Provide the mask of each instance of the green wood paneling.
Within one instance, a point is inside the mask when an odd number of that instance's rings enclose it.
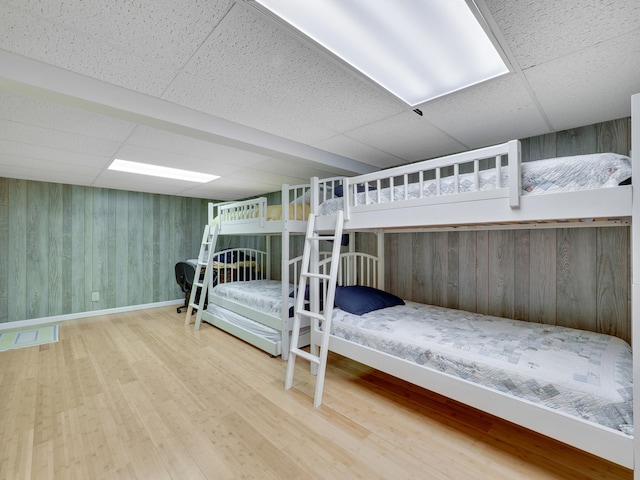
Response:
[[[182,296],[175,281],[174,265],[177,261],[193,257],[197,254],[206,217],[207,201],[203,200],[96,188],[0,178],[0,322],[14,321],[178,299]],[[91,292],[98,292],[100,299],[96,303],[91,300]]]
[[[487,314],[489,310],[489,231],[478,231],[476,237],[477,245],[476,250],[477,254],[476,259],[476,268],[477,306],[475,310],[479,313]]]
[[[515,238],[514,293],[514,317],[523,320],[528,320],[530,305],[529,301],[530,285],[530,279],[528,267],[531,265],[530,251],[530,235],[528,231],[522,231],[518,230],[514,232]]]
[[[578,228],[574,229],[560,229],[557,233],[558,254],[557,259],[557,318],[562,320],[564,326],[593,330],[597,330],[596,319],[596,267],[597,263],[596,240],[596,229]]]
[[[82,306],[82,311],[92,311],[91,293],[94,287],[93,278],[93,271],[95,267],[94,253],[95,251],[93,242],[94,234],[93,216],[94,208],[94,193],[94,189],[86,189],[83,196],[84,204],[84,231],[83,229],[84,241],[83,245],[84,253],[84,287],[81,293],[80,301]]]
[[[144,277],[142,295],[142,303],[150,303],[154,301],[154,293],[158,287],[158,279],[157,266],[154,260],[159,253],[158,248],[158,232],[154,228],[155,202],[156,204],[155,195],[151,194],[144,196],[144,234],[143,239],[144,245],[142,253],[144,273]]]
[[[68,313],[89,311],[85,302],[87,285],[86,278],[90,277],[91,255],[91,250],[87,248],[91,240],[90,222],[87,221],[86,209],[90,212],[91,204],[87,205],[88,188],[79,186],[71,186],[71,218],[67,220],[71,225],[71,264],[72,280],[70,285],[72,306]]]
[[[528,230],[387,233],[385,245],[386,289],[408,300],[505,317],[597,331],[618,336],[628,341],[630,337],[629,287],[630,277],[630,227],[598,227],[593,228],[536,229]]]
[[[514,293],[515,257],[514,230],[507,230],[503,231],[489,231],[489,273],[488,298],[489,314],[502,317],[507,317],[512,318],[514,315]]]
[[[9,180],[4,178],[0,178],[0,323],[9,321],[9,301],[8,297],[9,271]]]
[[[61,298],[61,313],[66,312],[73,311],[73,303],[72,299],[73,285],[73,269],[72,269],[74,257],[73,252],[73,187],[65,184],[62,188],[62,247],[61,270],[61,283],[62,287]]]
[[[149,283],[149,276],[145,282],[144,247],[144,234],[145,230],[144,211],[144,202],[145,194],[137,192],[128,192],[127,203],[127,230],[128,234],[127,241],[128,246],[127,255],[127,305],[145,304],[144,297],[144,291],[143,287],[144,283]]]
[[[94,188],[92,192],[93,201],[92,202],[93,208],[91,217],[92,227],[92,248],[91,252],[92,264],[92,271],[90,287],[87,293],[87,301],[90,306],[89,310],[98,310],[106,308],[108,292],[109,258],[109,226],[108,190],[100,188]],[[94,292],[99,293],[99,301],[93,301],[90,294]]]
[[[60,315],[63,311],[63,284],[62,280],[63,274],[64,249],[63,232],[63,199],[63,185],[59,184],[44,184],[49,187],[48,206],[48,250],[46,260],[48,264],[48,311],[47,315]]]
[[[115,267],[115,275],[112,276],[112,281],[115,282],[114,289],[115,292],[114,307],[120,307],[128,305],[129,285],[129,267],[128,263],[129,259],[129,192],[125,191],[115,191],[114,207],[115,229],[114,255]]]
[[[597,231],[597,330],[606,332],[624,339],[629,340],[631,336],[631,326],[628,320],[630,316],[629,306],[631,274],[629,253],[630,249],[630,228],[604,228]]]
[[[473,231],[459,232],[459,241],[458,246],[459,250],[458,277],[458,283],[459,287],[458,296],[458,308],[465,310],[473,310],[476,308],[477,300],[476,294],[477,290],[476,285],[477,278],[476,277],[476,232]]]
[[[9,180],[9,268],[12,278],[8,285],[8,297],[9,301],[8,312],[8,321],[18,320],[28,318],[27,313],[27,278],[26,274],[27,268],[27,214],[28,210],[27,201],[27,181],[21,180]]]
[[[29,214],[27,218],[26,243],[27,263],[28,267],[26,273],[27,315],[31,318],[46,316],[48,311],[48,294],[49,288],[48,267],[49,263],[48,252],[48,216],[49,194],[48,184],[40,182],[31,182],[27,182],[27,207]]]
[[[459,269],[460,265],[459,234],[458,232],[450,232],[447,236],[447,269],[446,296],[446,305],[450,308],[459,308],[459,277],[460,273]]]
[[[534,320],[541,323],[556,324],[556,307],[557,285],[556,281],[557,253],[556,230],[552,229],[530,230],[530,263],[527,272],[529,276],[529,313],[527,319]]]

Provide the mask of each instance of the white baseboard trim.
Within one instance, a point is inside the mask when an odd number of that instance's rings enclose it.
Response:
[[[0,330],[12,329],[45,324],[56,323],[65,321],[104,315],[119,313],[173,305],[179,305],[184,303],[184,299],[179,300],[175,300],[122,307],[61,315],[24,320],[9,322],[4,322],[0,323]]]

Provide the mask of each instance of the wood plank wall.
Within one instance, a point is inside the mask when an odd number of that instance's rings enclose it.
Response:
[[[207,215],[207,200],[32,181],[0,178],[0,323],[158,302],[184,298],[175,280],[174,266],[176,262],[197,256]],[[92,292],[99,292],[100,300],[94,303],[91,298]]]
[[[630,227],[599,227],[492,231],[466,231],[387,234],[385,246],[386,289],[406,299],[494,315],[590,330],[611,334],[630,341]],[[610,151],[628,155],[630,150],[630,119],[626,118],[522,140],[523,160],[528,161],[551,157]],[[375,252],[374,240],[363,236],[358,240],[366,249]]]
[[[385,234],[386,289],[408,300],[504,317],[577,328],[611,334],[630,341],[630,233],[628,227],[603,227],[529,230],[435,232]]]

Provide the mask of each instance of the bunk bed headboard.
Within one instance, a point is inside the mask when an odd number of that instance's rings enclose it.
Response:
[[[218,283],[226,283],[232,281],[245,281],[258,280],[264,278],[268,278],[269,270],[269,257],[268,252],[251,248],[231,248],[215,252],[213,256],[213,269],[217,273]]]
[[[338,285],[344,286],[359,285],[374,287],[379,289],[378,266],[378,258],[373,255],[356,252],[341,253],[338,277]]]
[[[378,257],[370,254],[358,252],[344,252],[340,254],[337,285],[341,286],[362,285],[376,288],[380,285]],[[320,252],[319,271],[324,274],[328,274],[331,264],[331,252]]]

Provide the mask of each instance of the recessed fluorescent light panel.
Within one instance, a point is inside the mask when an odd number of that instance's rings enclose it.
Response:
[[[411,106],[417,105],[438,97],[507,73],[509,70],[479,20],[481,16],[472,0],[248,0],[247,4],[261,7],[285,22]]]
[[[160,177],[202,183],[206,183],[219,178],[219,176],[184,170],[166,167],[143,163],[134,162],[120,159],[115,159],[107,169],[111,170]]]

